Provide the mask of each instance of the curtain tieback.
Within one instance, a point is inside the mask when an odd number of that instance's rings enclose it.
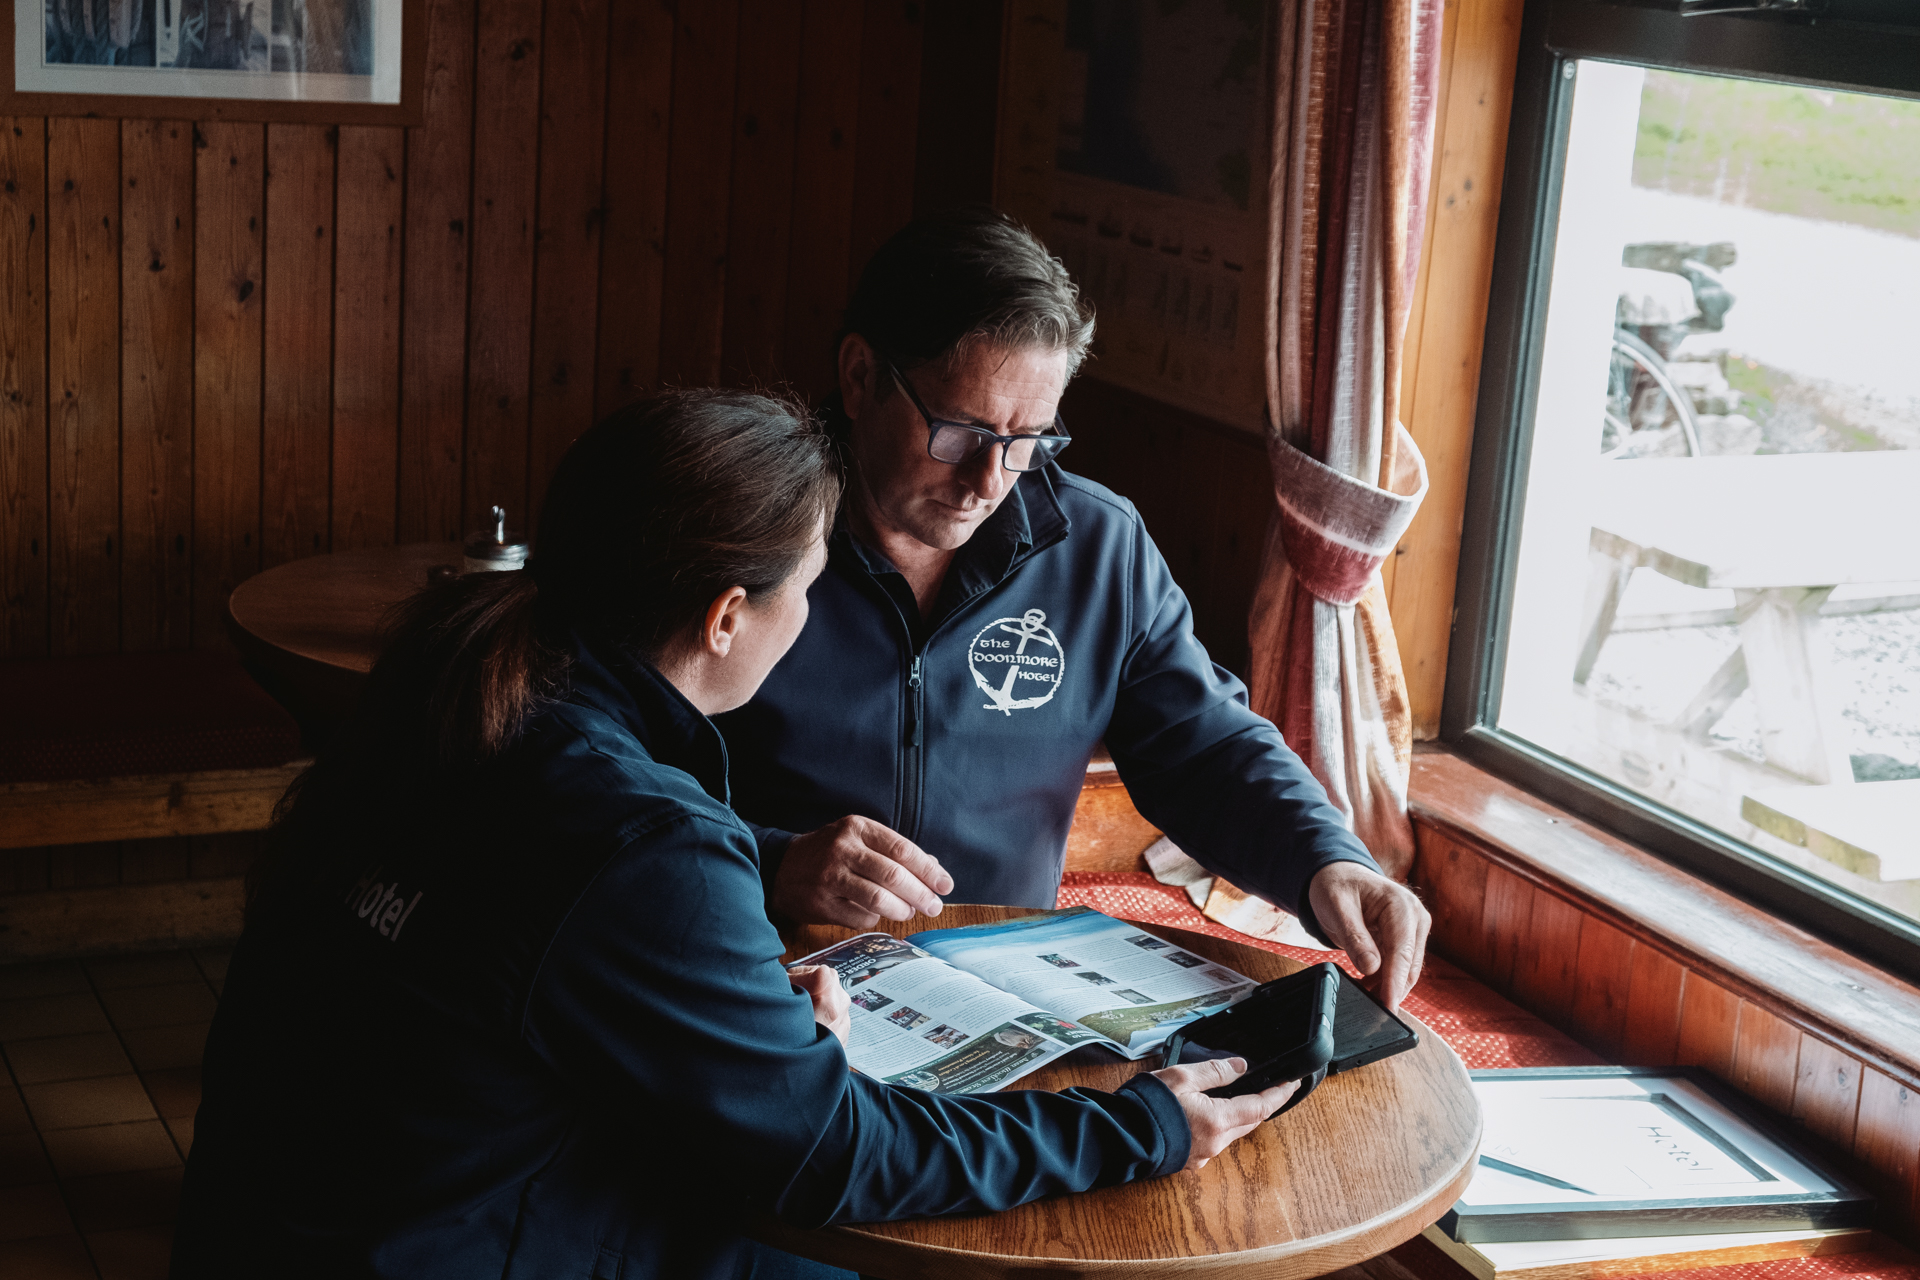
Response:
[[[1410,434],[1396,422],[1395,466],[1386,490],[1333,469],[1276,435],[1269,438],[1282,541],[1295,577],[1312,596],[1337,606],[1357,603],[1413,518],[1427,490],[1428,479],[1423,459]]]

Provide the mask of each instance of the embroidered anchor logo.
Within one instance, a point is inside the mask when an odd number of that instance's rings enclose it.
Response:
[[[971,640],[968,657],[969,673],[989,699],[982,709],[997,710],[1008,716],[1015,710],[1035,708],[1049,701],[1060,687],[1064,663],[1064,649],[1057,635],[1045,626],[1046,614],[1038,609],[1028,609],[1020,618],[1000,618],[988,624]],[[1016,689],[1029,696],[1015,696]]]

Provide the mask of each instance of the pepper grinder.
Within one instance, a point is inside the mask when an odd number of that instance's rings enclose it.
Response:
[[[521,534],[507,530],[507,514],[504,507],[496,505],[490,509],[491,527],[472,534],[465,540],[463,573],[511,571],[523,568],[528,555],[528,547]]]

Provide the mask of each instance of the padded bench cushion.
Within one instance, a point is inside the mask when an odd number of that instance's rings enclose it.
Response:
[[[215,653],[173,652],[0,661],[0,783],[49,782],[173,773],[262,768],[283,764],[301,755],[300,731],[292,717],[251,679],[233,657]]]

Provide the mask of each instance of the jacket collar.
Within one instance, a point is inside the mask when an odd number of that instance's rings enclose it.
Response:
[[[576,633],[573,638],[573,661],[569,675],[571,687],[565,701],[593,708],[611,717],[634,736],[653,760],[689,773],[709,796],[722,804],[730,804],[727,753],[718,729],[655,667],[642,657],[626,655],[615,645],[588,642]]]

